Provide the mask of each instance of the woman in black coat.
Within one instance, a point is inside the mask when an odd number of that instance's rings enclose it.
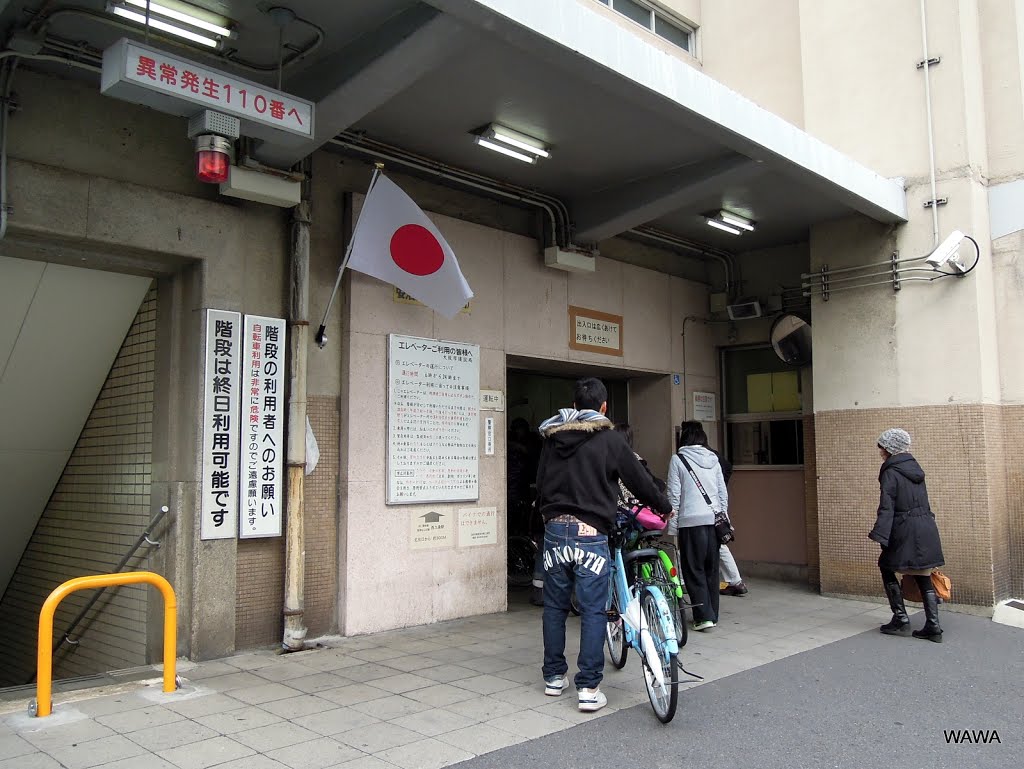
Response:
[[[922,595],[926,617],[925,625],[921,630],[912,632],[914,637],[939,642],[943,640],[938,615],[938,601],[930,575],[933,569],[944,564],[939,532],[929,504],[923,469],[909,452],[911,437],[906,431],[897,428],[886,430],[877,441],[883,462],[879,473],[880,501],[875,525],[868,537],[883,547],[878,563],[893,616],[892,620],[879,628],[883,634],[907,635],[910,628],[900,585],[895,573],[914,576]]]

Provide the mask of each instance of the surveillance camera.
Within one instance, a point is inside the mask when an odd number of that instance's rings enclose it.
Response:
[[[926,259],[927,263],[935,269],[938,269],[949,263],[961,273],[965,271],[963,264],[959,259],[958,250],[966,236],[960,230],[954,230]]]

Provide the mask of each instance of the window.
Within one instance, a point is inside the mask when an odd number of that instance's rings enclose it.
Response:
[[[722,354],[726,440],[726,455],[735,465],[801,465],[804,460],[801,384],[799,370],[789,367],[779,359],[771,347],[727,349]]]
[[[694,29],[682,22],[672,17],[667,13],[648,3],[640,0],[597,0],[624,16],[641,25],[660,37],[690,53],[694,52]]]

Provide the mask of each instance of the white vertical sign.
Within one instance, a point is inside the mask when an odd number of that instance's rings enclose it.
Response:
[[[485,420],[485,455],[489,456],[493,456],[495,452],[494,437],[494,417],[487,417]]]
[[[241,455],[242,507],[238,534],[242,539],[281,536],[283,512],[284,424],[286,403],[284,396],[285,344],[286,331],[285,321],[281,319],[246,315],[243,342],[242,393],[242,446]]]
[[[206,340],[204,378],[203,456],[202,464],[200,537],[204,540],[232,538],[236,537],[239,495],[238,458],[239,434],[239,391],[241,316],[236,312],[208,309],[206,315]]]

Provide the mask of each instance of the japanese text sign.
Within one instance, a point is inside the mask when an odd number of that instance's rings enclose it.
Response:
[[[402,504],[475,500],[479,498],[479,407],[480,401],[479,380],[480,352],[479,345],[392,335],[388,336],[387,504]]]
[[[569,311],[569,330],[570,334],[569,345],[570,349],[623,356],[622,337],[623,317],[616,315],[570,306]]]
[[[497,544],[497,507],[478,507],[476,508],[463,508],[458,511],[458,547],[465,547]]]
[[[716,394],[712,392],[705,392],[695,391],[693,394],[693,420],[704,422],[716,421],[718,418],[716,404]]]
[[[239,530],[240,538],[276,537],[282,535],[283,497],[284,422],[286,404],[284,396],[285,348],[286,326],[282,319],[246,315],[244,324],[241,391],[241,462],[242,500]]]
[[[201,491],[201,513],[200,536],[202,540],[235,538],[237,530],[238,503],[239,389],[241,318],[240,313],[208,309],[206,315],[206,339],[204,381],[203,445]]]
[[[104,51],[101,93],[139,103],[174,114],[190,116],[205,108],[237,117],[243,121],[242,135],[273,139],[281,131],[309,138],[313,135],[314,105],[307,101],[172,55],[151,47],[124,39]]]

